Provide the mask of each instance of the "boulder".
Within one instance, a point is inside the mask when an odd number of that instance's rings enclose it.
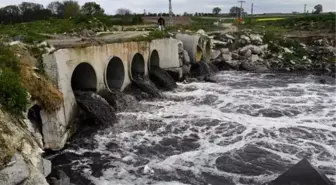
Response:
[[[225,62],[230,66],[230,67],[234,69],[238,69],[240,64],[240,62],[236,60],[229,60]]]
[[[52,169],[52,165],[51,161],[46,159],[42,159],[42,163],[43,171],[42,171],[45,177],[46,177],[50,174]]]
[[[196,32],[196,33],[203,36],[207,36],[206,32],[202,29],[201,29]]]
[[[253,64],[260,60],[259,56],[257,55],[251,55],[250,59],[249,59],[252,64]]]
[[[256,45],[261,45],[263,42],[261,35],[257,34],[250,34],[250,38],[252,43]]]
[[[257,54],[258,55],[262,53],[262,49],[260,47],[256,46],[253,46],[250,48],[252,52],[252,54]]]
[[[225,42],[218,40],[212,40],[211,42],[214,47],[217,48],[222,48],[226,47],[228,43],[226,42]]]
[[[227,42],[229,45],[234,43],[234,40],[230,39],[228,39]]]
[[[251,43],[251,39],[247,36],[245,35],[241,35],[240,39],[241,37],[241,39],[246,41],[248,44]]]
[[[240,45],[244,46],[249,43],[245,40],[244,39],[240,39],[239,42]]]
[[[49,184],[46,179],[44,174],[42,174],[39,170],[34,167],[31,167],[30,170],[31,172],[29,178],[22,184],[25,185],[49,185]]]
[[[239,51],[239,52],[241,55],[245,55],[246,52],[248,52],[248,50],[251,50],[252,54],[257,54],[257,55],[261,54],[268,49],[268,45],[267,44],[265,45],[257,46],[253,45],[249,45],[242,47]]]
[[[211,52],[211,56],[210,59],[213,59],[211,60],[218,58],[220,56],[221,52],[222,51],[214,50]]]
[[[245,52],[244,56],[247,58],[251,56],[252,54],[252,53],[251,49],[249,49]]]
[[[220,53],[223,54],[230,54],[230,50],[227,48],[222,48],[221,50],[220,48]]]
[[[285,53],[293,53],[291,50],[285,47],[282,48]]]
[[[232,57],[230,53],[228,54],[222,54],[222,57],[225,62],[231,61],[232,59]]]
[[[70,183],[70,179],[66,174],[66,173],[60,170],[58,172],[58,179],[53,181],[51,184],[52,185],[71,185]]]
[[[15,154],[12,158],[10,163],[7,167],[0,171],[0,185],[16,185],[22,183],[28,178],[29,174],[29,170],[27,165],[22,156],[18,154]]]
[[[277,178],[270,183],[270,185],[282,185],[286,184],[309,185],[314,185],[318,184],[320,185],[324,184],[326,185],[333,184],[328,178],[328,177],[319,170],[310,164],[308,160],[303,158],[300,162],[290,168],[285,172],[282,174]]]
[[[235,40],[235,38],[231,35],[227,34],[223,35],[228,39]]]
[[[242,62],[240,66],[240,69],[249,71],[260,72],[266,72],[270,70],[266,67],[268,66],[258,64],[254,64],[249,61],[250,60],[246,60]]]
[[[230,55],[233,57],[231,58],[235,60],[239,59],[239,54],[235,52],[234,52]]]

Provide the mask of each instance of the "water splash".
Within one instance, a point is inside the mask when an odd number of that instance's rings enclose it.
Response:
[[[71,148],[64,151],[62,155],[74,155],[66,167],[71,169],[69,173],[75,173],[97,185],[112,184],[191,184],[195,185],[212,184],[261,184],[271,181],[290,166],[305,158],[325,173],[331,180],[335,181],[336,170],[334,165],[336,161],[336,106],[335,93],[336,87],[334,82],[323,84],[318,83],[318,77],[283,74],[260,74],[233,72],[226,71],[216,75],[220,83],[214,84],[197,82],[188,84],[179,84],[179,88],[171,92],[164,93],[166,98],[158,101],[142,101],[140,105],[147,108],[137,111],[121,112],[117,114],[120,120],[114,127],[107,128],[89,138],[90,146],[82,146],[75,150]],[[154,173],[143,173],[146,166],[153,169]],[[54,168],[63,168],[59,165]]]

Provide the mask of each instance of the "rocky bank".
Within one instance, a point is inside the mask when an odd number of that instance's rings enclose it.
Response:
[[[13,113],[8,111],[4,106],[0,105],[0,185],[48,185],[46,178],[51,172],[51,161],[43,158],[44,152],[44,148],[41,117],[40,112],[42,107],[45,111],[52,111],[58,109],[63,101],[62,95],[42,73],[41,68],[35,67],[39,65],[39,59],[38,55],[44,52],[45,47],[27,45],[20,42],[13,42],[8,44],[15,54],[19,61],[20,69],[19,73],[20,77],[20,82],[25,89],[27,94],[28,104],[24,112]]]
[[[284,37],[281,38],[270,33],[258,34],[253,33],[251,30],[243,30],[243,31],[230,34],[218,32],[210,34],[209,36],[212,40],[212,50],[211,61],[221,69],[226,70],[232,69],[259,72],[273,71],[290,72],[310,72],[320,74],[326,74],[335,77],[335,61],[336,54],[335,39],[319,38],[314,38],[314,40],[309,40],[305,43],[299,41]]]

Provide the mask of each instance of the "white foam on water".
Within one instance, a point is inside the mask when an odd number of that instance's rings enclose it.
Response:
[[[219,84],[198,82],[188,84],[178,83],[179,87],[175,91],[164,93],[168,100],[140,102],[153,108],[139,112],[129,112],[119,113],[118,116],[132,117],[136,121],[123,120],[110,131],[94,136],[100,145],[93,151],[99,151],[103,153],[109,153],[105,145],[112,141],[117,143],[121,147],[120,158],[136,160],[139,156],[133,149],[138,146],[151,146],[158,143],[165,137],[178,137],[182,138],[191,134],[197,134],[199,147],[190,151],[182,152],[169,156],[152,155],[149,162],[144,165],[154,169],[154,174],[148,174],[140,177],[128,172],[135,169],[132,163],[116,162],[116,167],[105,170],[102,177],[98,178],[87,175],[96,185],[119,184],[145,184],[150,183],[160,185],[183,185],[183,181],[164,181],[152,180],[158,170],[174,173],[177,169],[192,172],[196,177],[205,172],[220,176],[228,177],[237,184],[242,184],[241,179],[253,180],[253,183],[262,183],[267,182],[277,177],[280,173],[264,174],[254,176],[227,172],[219,170],[216,165],[216,159],[226,153],[238,151],[249,145],[257,146],[266,151],[279,156],[281,161],[287,164],[295,164],[305,155],[312,164],[318,167],[327,167],[335,170],[336,158],[336,112],[335,85],[319,84],[312,82],[313,77],[292,77],[296,79],[291,82],[291,78],[280,80],[276,77],[267,79],[267,74],[263,75],[233,72],[222,72],[217,75],[220,80]],[[141,125],[139,130],[127,130],[126,128],[137,125],[139,120],[149,123],[153,120],[161,120],[158,130],[150,131],[151,125],[146,125],[145,130]],[[213,126],[196,126],[192,124],[202,119],[219,120],[220,124]],[[176,127],[188,126],[189,128],[177,133],[167,131],[167,124]],[[295,152],[290,152],[280,146],[291,147]],[[336,172],[326,176],[336,178]],[[220,126],[229,126],[219,132]],[[192,131],[190,127],[197,128],[199,132]],[[240,126],[244,128],[242,132],[238,132]],[[234,134],[224,135],[232,131]],[[215,95],[216,99],[208,98]],[[182,97],[182,101],[175,100]],[[261,146],[257,143],[267,144]]]

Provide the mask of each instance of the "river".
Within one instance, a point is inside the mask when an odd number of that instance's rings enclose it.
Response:
[[[334,182],[336,178],[336,87],[333,79],[327,79],[325,84],[320,83],[320,77],[310,75],[278,74],[261,74],[231,71],[224,71],[217,74],[218,83],[195,82],[187,84],[179,83],[178,88],[173,91],[163,93],[166,98],[150,101],[141,101],[138,105],[117,114],[119,121],[113,126],[91,133],[83,131],[82,137],[74,138],[65,150],[53,156],[53,170],[61,169],[65,171],[70,178],[73,184],[116,185],[142,185],[146,184],[165,185],[180,185],[187,184],[198,185],[213,184],[262,184],[270,181],[303,158],[307,158],[314,166],[320,169]]]

